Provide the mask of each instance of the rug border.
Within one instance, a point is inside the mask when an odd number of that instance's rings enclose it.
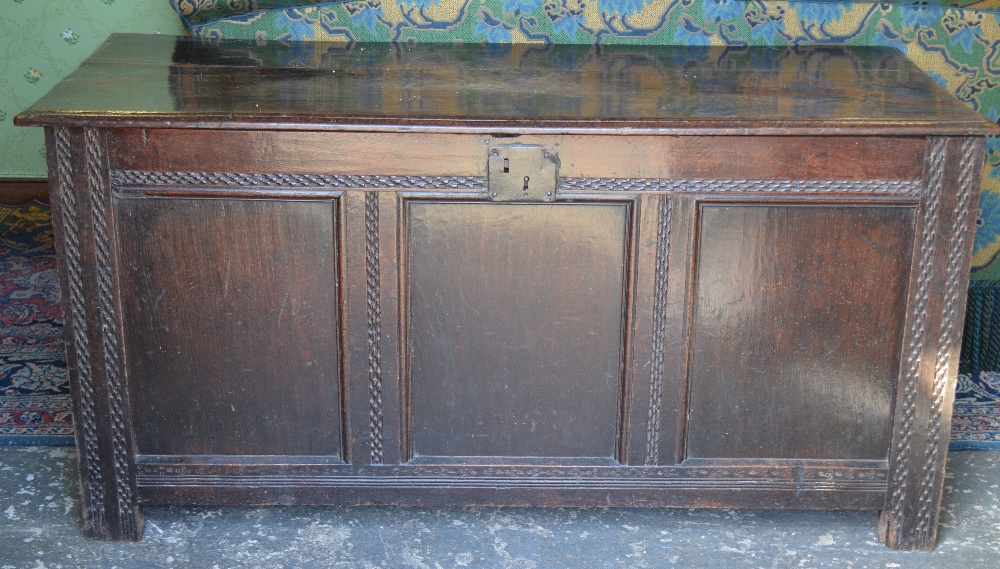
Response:
[[[0,446],[51,446],[55,447],[62,446],[71,446],[75,444],[75,437],[72,435],[0,435]]]
[[[958,440],[949,442],[949,452],[974,451],[1000,451],[1000,441],[977,441]]]

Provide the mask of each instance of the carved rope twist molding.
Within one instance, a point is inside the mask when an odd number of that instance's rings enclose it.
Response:
[[[103,350],[103,357],[108,385],[116,495],[116,506],[122,532],[127,535],[134,533],[131,514],[132,494],[129,482],[129,459],[127,449],[123,394],[126,390],[118,331],[115,285],[112,272],[113,261],[110,244],[108,204],[109,198],[103,175],[103,152],[98,130],[94,128],[86,128],[85,133],[86,156],[90,202],[93,219],[97,273],[99,319]]]
[[[896,446],[896,462],[892,483],[892,492],[889,503],[893,521],[898,522],[901,518],[905,507],[909,480],[911,453],[921,359],[924,344],[932,258],[934,253],[934,237],[936,229],[945,162],[946,139],[936,138],[932,143],[929,161],[928,200],[922,208],[919,269],[910,330],[910,339],[906,356],[906,369],[901,388],[903,399],[898,440]]]
[[[64,128],[55,128],[58,197],[63,223],[61,240],[66,264],[68,287],[66,309],[76,358],[75,381],[74,389],[78,392],[79,408],[75,417],[82,440],[80,461],[84,464],[87,479],[83,481],[87,515],[94,516],[93,522],[99,526],[104,525],[103,507],[104,497],[104,485],[99,460],[98,437],[96,427],[95,389],[91,370],[89,338],[86,332],[86,318],[85,314],[79,231],[79,215],[73,181],[71,146],[68,129]]]
[[[787,180],[720,179],[669,179],[647,178],[561,178],[559,190],[566,191],[676,192],[695,193],[793,193],[820,194],[919,195],[922,191],[922,182],[914,180]]]
[[[925,535],[933,529],[933,519],[937,511],[937,502],[934,497],[941,468],[942,453],[941,449],[942,419],[949,385],[953,350],[957,333],[958,315],[958,306],[965,291],[960,285],[967,246],[967,232],[971,210],[971,197],[974,193],[978,182],[972,175],[977,165],[976,160],[980,156],[977,140],[967,137],[963,142],[959,168],[958,193],[950,245],[945,288],[945,300],[934,375],[930,414],[928,421],[928,441],[926,445],[918,500],[919,504],[917,532]]]
[[[115,187],[146,186],[254,187],[268,188],[272,187],[305,188],[311,187],[328,188],[414,189],[443,190],[468,189],[485,191],[487,186],[486,178],[474,176],[401,176],[355,175],[287,174],[219,173],[193,172],[162,172],[127,170],[114,170],[112,176]]]
[[[165,172],[130,170],[116,170],[111,173],[114,187],[144,187],[167,186],[288,188],[341,188],[486,191],[488,186],[487,178],[479,176],[391,176],[369,175],[280,174],[193,172]],[[758,193],[851,194],[918,196],[923,192],[922,182],[914,180],[799,180],[602,178],[564,177],[559,179],[558,191],[588,192]]]
[[[379,222],[378,192],[365,192],[366,277],[368,334],[370,438],[371,463],[382,464],[384,451],[383,444],[382,381],[380,281],[379,242],[378,236]]]
[[[659,436],[663,386],[663,365],[666,321],[665,317],[669,264],[672,201],[668,196],[660,196],[658,204],[657,244],[655,265],[656,269],[653,305],[652,354],[650,377],[650,395],[647,419],[647,437],[644,464],[648,466],[658,464],[659,460]]]

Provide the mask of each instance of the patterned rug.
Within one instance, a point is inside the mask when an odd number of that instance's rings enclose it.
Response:
[[[49,208],[39,203],[14,208],[0,206],[0,445],[68,445],[73,443],[71,410],[62,333],[63,322],[60,307],[53,246],[53,233]],[[951,448],[955,450],[978,449],[1000,450],[1000,372],[982,372],[960,375],[954,410]]]
[[[952,420],[951,450],[1000,450],[1000,372],[983,372],[973,375],[959,374]]]
[[[50,210],[40,203],[13,208],[0,206],[0,444],[72,444],[72,420],[62,332],[63,322],[60,308]]]

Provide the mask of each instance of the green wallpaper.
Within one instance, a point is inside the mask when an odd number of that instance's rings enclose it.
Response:
[[[13,127],[13,117],[39,99],[57,82],[70,73],[113,32],[183,34],[182,23],[167,0],[0,0],[0,121],[0,178],[42,178],[46,176],[42,129]]]

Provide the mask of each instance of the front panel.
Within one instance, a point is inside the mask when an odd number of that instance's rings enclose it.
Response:
[[[622,203],[529,204],[445,202],[410,200],[407,206],[405,283],[407,293],[410,445],[413,456],[544,457],[617,457],[619,423],[630,207]]]
[[[624,137],[555,137],[544,147],[561,168],[549,193],[494,197],[487,157],[496,148],[489,137],[455,137],[468,152],[447,163],[389,156],[366,171],[355,158],[312,152],[289,162],[242,162],[201,144],[215,133],[188,133],[218,170],[165,172],[155,149],[173,137],[153,132],[143,159],[117,155],[112,168],[127,369],[137,447],[137,485],[142,503],[241,503],[627,505],[880,508],[883,502],[913,245],[924,188],[913,172],[887,179],[837,179],[831,165],[813,164],[789,180],[790,157],[753,168],[680,161],[679,148],[699,148],[703,137],[635,148],[651,166],[646,170],[599,159],[598,140],[608,139],[607,151],[623,152]],[[778,148],[743,140],[755,156]],[[884,141],[863,139],[869,147],[888,148]]]
[[[789,203],[769,204],[703,202],[699,209],[698,240],[693,298],[685,457],[690,458],[793,459],[887,459],[901,344],[916,208],[909,206]]]
[[[136,195],[116,199],[127,367],[138,453],[156,455],[341,455],[342,433],[336,202],[189,198],[152,198]]]

